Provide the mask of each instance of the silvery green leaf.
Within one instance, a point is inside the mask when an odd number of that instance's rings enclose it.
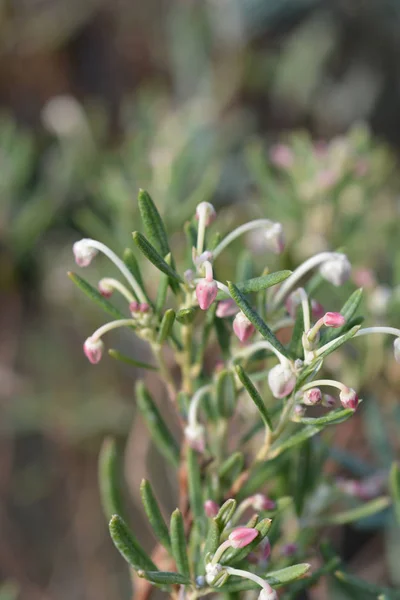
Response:
[[[75,284],[78,287],[92,300],[96,303],[106,312],[116,319],[123,319],[127,317],[120,311],[110,302],[100,294],[100,292],[85,280],[75,273],[69,271],[68,276]]]
[[[172,331],[173,325],[176,317],[174,309],[168,309],[164,314],[161,322],[157,339],[158,344],[162,344],[170,335]]]
[[[236,408],[236,390],[234,377],[231,371],[224,369],[218,373],[215,387],[216,405],[219,415],[223,418],[231,418]]]
[[[195,307],[192,307],[188,308],[183,308],[179,310],[176,314],[176,320],[180,323],[186,325],[187,325],[191,324],[194,320],[198,311]]]
[[[109,349],[108,352],[109,356],[116,360],[123,362],[137,368],[140,368],[153,371],[158,371],[158,367],[143,362],[127,356],[115,349]]]
[[[355,508],[351,509],[318,519],[318,525],[340,525],[360,520],[386,509],[390,505],[391,501],[389,497],[383,496],[363,504]]]
[[[232,297],[241,310],[254,326],[268,342],[286,358],[291,358],[288,351],[275,336],[267,325],[253,309],[248,302],[245,297],[235,284],[228,282],[228,287]]]
[[[177,566],[178,571],[186,577],[190,579],[190,571],[184,525],[182,514],[177,508],[171,515],[170,530],[170,535],[172,552]]]
[[[109,525],[110,534],[114,544],[126,561],[137,570],[142,569],[156,572],[157,568],[139,543],[122,518],[118,515],[114,515],[111,519]]]
[[[289,270],[281,270],[273,273],[250,279],[236,283],[237,287],[242,294],[245,294],[262,291],[280,283],[289,277],[293,272]]]
[[[191,585],[191,579],[179,573],[172,572],[158,571],[152,571],[138,570],[138,576],[147,580],[152,583],[156,585]]]
[[[390,490],[392,498],[394,511],[398,523],[400,526],[400,472],[399,463],[393,462],[390,472],[389,482],[390,486]]]
[[[150,242],[163,257],[170,252],[167,233],[157,208],[147,191],[140,189],[138,196],[138,204],[146,235]]]
[[[170,552],[171,550],[171,542],[168,528],[161,513],[159,506],[150,484],[147,480],[143,479],[140,487],[140,491],[143,504],[147,517],[151,525],[153,531],[156,537],[163,546]]]
[[[231,519],[236,509],[237,505],[236,500],[232,499],[228,499],[220,508],[219,512],[215,518],[219,526],[221,531],[222,531]]]
[[[153,399],[145,387],[143,382],[139,381],[136,385],[136,394],[137,406],[145,421],[151,436],[156,446],[163,456],[176,468],[179,466],[180,458],[179,446],[166,425]]]
[[[279,585],[285,585],[292,582],[297,580],[307,574],[311,567],[310,563],[300,563],[276,571],[272,571],[267,573],[266,579],[270,585],[278,586]]]
[[[133,232],[132,236],[134,241],[136,245],[139,249],[150,262],[157,268],[164,273],[169,276],[169,278],[176,282],[182,283],[183,281],[181,277],[176,272],[164,259],[157,251],[140,232]]]
[[[187,453],[188,482],[189,492],[190,504],[194,517],[199,520],[199,524],[202,528],[205,517],[203,505],[203,499],[201,481],[200,469],[196,453],[192,448],[188,448]]]
[[[113,514],[123,514],[122,507],[120,469],[120,458],[118,455],[115,439],[108,437],[103,442],[99,456],[99,464],[98,473],[99,477],[100,497],[104,513],[107,519],[110,519]]]

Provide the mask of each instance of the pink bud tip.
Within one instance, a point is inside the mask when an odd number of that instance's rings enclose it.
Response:
[[[113,292],[113,288],[102,280],[101,279],[98,285],[98,289],[100,293],[103,297],[108,299],[112,296]]]
[[[274,165],[284,169],[288,169],[293,165],[294,159],[293,153],[289,146],[282,144],[277,144],[271,147],[270,154],[270,160]]]
[[[216,212],[214,206],[210,203],[206,202],[202,202],[197,206],[196,211],[196,219],[199,220],[201,212],[204,211],[206,212],[206,223],[207,227],[209,225],[215,220],[216,216]]]
[[[220,301],[217,306],[216,313],[217,318],[224,318],[232,316],[236,314],[239,310],[236,304],[232,298],[228,298],[228,299]]]
[[[256,494],[250,499],[252,499],[252,503],[254,510],[259,511],[267,511],[274,510],[276,507],[276,503],[265,495],[263,494]]]
[[[213,280],[208,282],[207,279],[201,279],[198,283],[196,287],[196,295],[199,305],[202,310],[207,310],[211,305],[214,301],[216,297],[218,292],[218,288],[216,282]]]
[[[75,242],[73,246],[73,251],[75,259],[76,264],[81,267],[85,267],[89,266],[92,260],[96,255],[98,251],[90,245],[90,240],[82,239],[82,240]]]
[[[346,323],[346,319],[345,318],[342,314],[334,312],[327,312],[323,317],[323,321],[324,325],[328,327],[337,328],[342,326]]]
[[[304,404],[312,406],[320,403],[322,399],[322,394],[320,389],[318,388],[312,388],[304,392],[303,399]]]
[[[275,398],[283,398],[292,392],[296,383],[296,377],[289,365],[283,364],[278,364],[269,371],[268,376],[268,383],[272,393]]]
[[[215,501],[211,500],[206,500],[204,503],[204,510],[207,517],[211,518],[216,517],[219,511],[219,506]]]
[[[258,531],[255,528],[239,527],[233,530],[229,536],[229,540],[233,548],[242,548],[250,544],[258,535]]]
[[[346,389],[341,391],[339,396],[342,404],[344,408],[349,408],[353,410],[356,410],[359,402],[359,399],[357,394],[354,389],[350,388],[346,388]]]
[[[134,313],[139,312],[140,308],[140,304],[136,301],[134,301],[129,304],[129,309],[131,313]]]
[[[103,351],[104,350],[104,346],[103,342],[99,339],[94,339],[90,337],[84,342],[83,349],[85,354],[89,361],[93,364],[97,364],[101,360]]]
[[[139,304],[139,312],[144,313],[148,312],[150,308],[149,304],[145,302]]]
[[[233,329],[235,334],[242,343],[247,341],[255,332],[255,328],[248,318],[244,314],[241,310],[236,316],[233,322]]]

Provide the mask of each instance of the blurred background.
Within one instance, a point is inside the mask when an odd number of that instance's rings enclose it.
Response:
[[[399,326],[400,244],[400,183],[397,172],[397,153],[400,143],[400,2],[396,0],[152,0],[141,2],[94,0],[0,0],[0,540],[0,600],[103,600],[129,597],[129,574],[110,542],[97,491],[97,456],[104,434],[112,433],[127,441],[125,473],[134,528],[148,550],[152,546],[137,498],[138,484],[148,469],[157,474],[156,488],[164,491],[166,509],[175,507],[173,475],[165,472],[135,417],[132,388],[135,377],[144,375],[105,358],[101,367],[92,367],[84,359],[80,344],[105,318],[72,284],[65,273],[75,267],[70,246],[81,237],[97,237],[120,253],[130,243],[130,232],[137,228],[136,189],[149,189],[179,247],[182,227],[200,200],[211,200],[221,213],[221,230],[250,217],[265,215],[284,223],[289,248],[277,265],[289,268],[321,249],[344,247],[355,267],[352,284],[323,298],[334,310],[357,284],[367,288],[366,308],[375,320]],[[398,450],[400,375],[382,340],[375,340],[367,352],[360,380],[364,393],[380,398],[338,429],[334,442],[340,459],[344,451],[358,457],[354,465],[341,461],[348,477],[386,470]],[[400,537],[382,519],[363,529],[343,528],[336,543],[352,570],[372,580],[400,585],[394,557],[400,556]],[[86,275],[93,284],[110,268],[99,257]],[[133,342],[121,333],[113,338],[119,349]],[[234,270],[235,256],[227,259],[226,270]],[[256,240],[248,240],[256,252]]]

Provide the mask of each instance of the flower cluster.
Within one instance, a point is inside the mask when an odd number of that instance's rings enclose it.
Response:
[[[148,193],[140,191],[139,206],[146,235],[136,232],[132,235],[137,250],[160,271],[156,299],[152,295],[149,284],[142,277],[139,262],[131,250],[126,251],[123,260],[98,240],[84,239],[73,244],[76,265],[87,268],[99,252],[106,255],[120,272],[120,278],[104,277],[96,290],[73,273],[71,278],[98,303],[117,318],[101,326],[84,341],[83,351],[92,364],[100,363],[104,350],[103,335],[121,327],[149,343],[182,429],[182,448],[168,429],[157,406],[142,382],[138,384],[135,398],[155,443],[167,461],[181,472],[180,504],[183,510],[174,512],[168,530],[148,482],[143,482],[143,503],[156,537],[175,561],[177,571],[161,572],[137,541],[126,543],[133,535],[118,514],[110,522],[111,537],[124,557],[149,584],[162,586],[181,585],[192,591],[192,596],[220,589],[230,591],[258,588],[260,600],[277,599],[276,584],[288,585],[309,571],[309,563],[294,564],[299,555],[308,558],[309,548],[286,533],[281,519],[293,500],[279,495],[279,489],[261,475],[271,469],[271,474],[288,449],[291,453],[282,464],[296,464],[298,447],[330,425],[349,419],[360,403],[355,383],[329,378],[324,359],[350,341],[369,334],[394,335],[394,359],[400,363],[400,330],[383,326],[362,328],[356,315],[363,290],[355,290],[339,312],[323,306],[309,289],[309,276],[317,274],[321,285],[342,286],[351,276],[351,265],[345,253],[325,251],[310,257],[292,271],[267,272],[236,283],[218,278],[222,254],[242,235],[252,232],[262,237],[271,253],[280,254],[285,246],[282,224],[265,219],[250,220],[213,243],[209,230],[218,215],[209,202],[201,202],[186,228],[191,246],[191,262],[180,273],[163,222]],[[296,501],[298,527],[312,504],[315,508],[312,519],[322,518],[329,505],[326,495],[318,496],[318,488],[309,490],[308,503]],[[211,375],[205,368],[205,356],[218,344],[221,354]],[[109,301],[115,291],[125,299],[127,315],[119,314]],[[290,156],[284,148],[276,148],[275,162],[289,169]],[[231,443],[233,416],[244,429],[235,449]],[[144,367],[155,368],[110,350],[114,357]],[[368,498],[370,485],[354,486],[359,498]],[[272,524],[275,528],[273,545],[266,535]],[[177,376],[169,360],[171,353],[181,374]],[[104,503],[118,513],[113,497]],[[348,492],[348,487],[338,483],[334,489]],[[111,490],[110,482],[101,490]]]

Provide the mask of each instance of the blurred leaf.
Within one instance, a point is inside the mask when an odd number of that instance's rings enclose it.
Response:
[[[302,341],[304,330],[304,318],[303,311],[301,305],[297,307],[296,313],[296,317],[292,335],[289,347],[289,351],[295,356],[303,360],[304,358],[304,350],[303,346]]]
[[[215,318],[214,323],[216,336],[224,359],[228,361],[230,355],[231,331],[228,324],[223,320],[225,319]]]
[[[158,371],[157,367],[153,365],[139,361],[133,358],[127,356],[115,349],[109,349],[108,352],[109,356],[115,359],[135,367],[153,371]]]
[[[99,293],[100,292],[85,280],[75,273],[71,272],[68,272],[68,276],[75,284],[79,288],[93,301],[97,304],[106,312],[116,319],[123,319],[127,317]]]
[[[204,523],[205,514],[204,513],[200,470],[196,453],[192,448],[187,448],[187,455],[188,481],[190,504],[194,518],[198,520],[198,524],[202,527],[200,524]]]
[[[400,590],[391,590],[382,586],[367,582],[359,578],[344,572],[344,571],[339,570],[334,572],[334,576],[341,582],[345,583],[348,588],[352,589],[356,592],[360,592],[364,594],[368,594],[376,599],[376,596],[383,593],[389,598],[392,599],[400,598]]]
[[[266,579],[270,585],[282,585],[287,584],[300,578],[304,576],[310,569],[311,565],[307,563],[300,563],[295,565],[278,570],[274,571],[268,573]]]
[[[158,449],[169,462],[176,468],[179,466],[180,458],[179,446],[167,427],[158,409],[151,396],[145,387],[143,381],[138,381],[136,385],[136,395],[137,405],[145,421],[151,436]]]
[[[109,526],[111,537],[116,547],[127,562],[137,570],[142,569],[150,571],[156,571],[157,568],[148,556],[140,544],[136,539],[120,516],[114,515],[110,521]]]
[[[232,499],[227,499],[221,507],[215,519],[221,531],[222,531],[231,519],[236,509],[237,505],[236,500]]]
[[[275,336],[266,324],[252,308],[236,285],[227,281],[229,290],[236,303],[245,315],[266,340],[277,350],[288,359],[290,357],[288,352]]]
[[[166,274],[161,274],[160,279],[157,290],[157,295],[155,304],[156,312],[160,313],[163,308],[166,301],[169,283],[169,278]],[[169,254],[165,256],[165,260],[168,265],[171,265],[171,255]]]
[[[208,530],[205,545],[204,552],[204,556],[207,556],[208,553],[214,554],[219,546],[220,544],[220,537],[221,529],[215,517],[209,520]]]
[[[140,189],[138,196],[138,204],[146,235],[153,247],[163,256],[169,255],[170,251],[167,233],[157,208],[147,191]]]
[[[393,502],[393,507],[397,522],[400,526],[400,469],[398,463],[393,462],[390,472],[389,482],[390,484],[390,490]]]
[[[390,498],[386,497],[381,497],[365,503],[355,508],[318,519],[318,525],[340,525],[363,519],[381,511],[387,508],[390,504]]]
[[[283,452],[303,442],[309,438],[312,437],[321,431],[323,427],[319,426],[319,427],[312,425],[308,425],[282,442],[278,440],[271,446],[269,454],[270,458],[276,457]]]
[[[236,408],[236,390],[234,377],[231,371],[224,369],[217,374],[217,380],[215,386],[216,405],[220,416],[223,418],[231,418]]]
[[[280,283],[289,277],[293,272],[288,270],[282,270],[284,271],[279,271],[266,275],[258,277],[244,281],[236,283],[237,287],[242,294],[246,294],[254,292],[258,292],[264,290]]]
[[[236,365],[235,370],[241,382],[250,396],[257,408],[266,426],[272,431],[273,427],[271,419],[267,409],[263,400],[254,385],[251,381],[249,377],[240,365]]]
[[[178,311],[176,315],[176,320],[180,323],[186,325],[187,325],[191,324],[194,320],[198,311],[195,307],[192,307],[188,308],[183,308]]]
[[[172,552],[175,559],[178,571],[186,577],[190,579],[190,572],[189,561],[187,553],[187,549],[183,518],[178,508],[171,515],[170,531]]]
[[[144,292],[147,300],[149,300],[145,290],[145,287],[138,261],[137,260],[132,250],[126,247],[123,254],[123,261]]]
[[[99,477],[100,497],[104,513],[107,519],[110,519],[113,514],[123,514],[121,494],[121,487],[120,458],[118,455],[117,447],[115,439],[109,437],[104,440],[99,455]]]
[[[153,531],[156,537],[163,546],[170,552],[171,550],[171,542],[168,528],[161,513],[159,506],[150,484],[147,480],[143,479],[141,483],[140,489],[142,501],[147,517],[151,525]]]
[[[244,456],[242,452],[236,451],[231,454],[220,466],[218,472],[220,479],[228,478],[232,480],[240,474],[243,469],[245,462]]]

